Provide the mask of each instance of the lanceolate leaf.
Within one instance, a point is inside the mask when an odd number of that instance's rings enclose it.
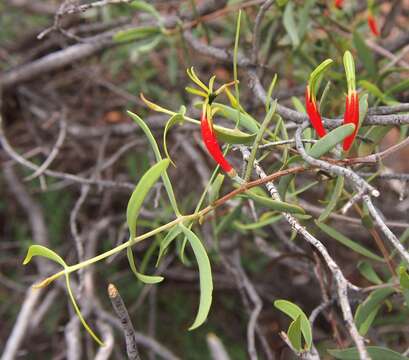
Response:
[[[199,268],[200,288],[200,297],[199,306],[196,318],[194,322],[189,329],[190,330],[195,329],[204,323],[208,315],[212,301],[213,286],[211,268],[209,258],[203,245],[199,238],[189,229],[185,226],[181,224],[180,227],[187,238],[193,250]]]
[[[65,268],[68,266],[65,262],[58,254],[51,250],[43,246],[39,245],[33,245],[29,247],[27,254],[24,260],[23,261],[23,265],[24,265],[28,264],[33,256],[39,256],[47,258],[59,264]]]
[[[165,279],[161,276],[156,276],[146,275],[141,273],[137,270],[134,258],[133,252],[131,247],[127,247],[127,256],[130,267],[137,279],[146,284],[155,284],[160,282],[164,280]]]
[[[350,135],[354,132],[355,126],[354,124],[347,124],[340,126],[330,132],[322,138],[315,143],[308,152],[309,155],[315,158],[318,158],[327,153],[332,149],[339,143],[343,141],[346,137]]]
[[[300,317],[300,323],[301,331],[303,335],[306,342],[306,348],[307,352],[311,347],[312,343],[312,331],[310,322],[305,314],[299,306],[289,301],[285,300],[277,300],[273,303],[275,307],[283,312],[294,320]]]
[[[357,267],[360,272],[366,279],[374,284],[379,285],[383,283],[383,282],[377,274],[371,265],[366,261],[363,261],[359,262]]]
[[[318,221],[320,222],[324,222],[330,215],[335,208],[339,198],[341,196],[344,186],[344,177],[339,175],[336,179],[335,185],[333,190],[332,190],[330,199],[325,209],[321,214],[319,217]]]
[[[143,131],[148,139],[154,153],[157,162],[161,161],[162,157],[155,139],[152,134],[149,128],[143,120],[136,114],[130,111],[127,111],[128,115],[133,119]],[[174,211],[175,211],[176,215],[180,214],[177,204],[172,185],[168,176],[165,171],[162,175],[163,182],[171,204]]]
[[[372,360],[407,360],[407,357],[387,348],[375,346],[367,346],[366,348]],[[328,351],[334,358],[344,360],[359,360],[359,355],[358,351],[355,347],[341,350],[333,349]]]
[[[258,203],[265,206],[277,211],[297,214],[303,214],[306,212],[302,208],[296,205],[280,201],[274,200],[268,197],[261,196],[252,191],[254,189],[249,189],[251,190],[246,191],[244,196],[246,196]]]
[[[286,6],[283,16],[283,23],[286,30],[290,38],[294,48],[298,47],[300,43],[300,41],[297,28],[295,21],[294,11],[294,7],[293,2],[289,2]]]
[[[230,144],[252,144],[256,138],[256,134],[248,134],[241,131],[237,129],[233,129],[222,127],[223,126],[214,125],[214,130],[216,134],[219,141],[224,142]]]
[[[359,57],[368,73],[372,79],[377,79],[378,72],[374,56],[374,52],[370,49],[368,47],[365,42],[361,36],[358,32],[354,32],[353,37],[353,41],[358,53],[358,57]]]
[[[167,134],[171,127],[172,127],[177,124],[183,124],[184,120],[185,107],[184,109],[184,106],[182,110],[181,108],[181,112],[174,115],[168,120],[165,126],[163,134],[163,145],[166,156],[172,163],[174,165],[175,165],[170,156],[167,147]]]
[[[236,124],[245,128],[253,133],[257,133],[259,129],[259,125],[253,117],[246,113],[238,110],[229,106],[219,103],[212,103],[213,108],[218,108],[217,114],[228,119],[233,121],[235,125]]]
[[[383,258],[375,254],[361,245],[353,241],[337,231],[333,228],[321,222],[315,221],[316,225],[324,232],[328,235],[342,244],[356,252],[373,260],[384,262]]]
[[[156,164],[143,175],[132,194],[128,203],[127,210],[127,221],[130,233],[131,240],[136,237],[136,224],[140,209],[145,198],[149,191],[152,187],[158,180],[161,175],[165,172],[168,166],[170,161],[168,159],[164,159]]]
[[[156,27],[148,26],[144,27],[140,27],[127,30],[120,31],[116,33],[113,37],[115,41],[120,42],[125,42],[144,39],[150,36],[158,34],[161,32],[160,28]]]
[[[162,258],[165,252],[173,240],[177,238],[177,237],[182,231],[180,227],[178,226],[174,226],[167,234],[160,244],[159,252],[157,261],[156,265],[157,267]]]
[[[100,346],[104,346],[104,344],[94,332],[90,327],[84,318],[76,301],[71,288],[69,276],[68,274],[65,274],[67,291],[72,304],[77,315],[80,320],[80,321],[86,330],[91,336]]]
[[[219,173],[211,185],[209,191],[209,202],[210,204],[217,200],[219,196],[220,190],[221,187],[225,178],[225,175]]]
[[[354,318],[357,325],[359,328],[363,324],[374,309],[379,305],[389,296],[394,292],[394,288],[381,288],[371,292],[364,302],[361,303],[357,308]]]

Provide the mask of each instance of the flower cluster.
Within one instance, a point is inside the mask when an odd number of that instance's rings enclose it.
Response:
[[[380,34],[377,22],[374,15],[374,1],[372,0],[368,0],[367,3],[368,12],[367,13],[367,20],[368,26],[371,32],[374,36],[378,37],[381,35]],[[342,9],[344,1],[345,0],[335,0],[334,2],[334,6],[339,9]]]
[[[209,85],[207,86],[200,80],[194,71],[193,67],[186,72],[190,78],[200,89],[200,90],[188,87],[187,91],[200,96],[205,99],[202,107],[202,111],[200,123],[201,128],[202,140],[208,151],[215,161],[222,169],[225,172],[231,177],[234,177],[238,174],[227,160],[221,150],[213,125],[212,119],[214,114],[211,107],[212,103],[217,96],[229,86],[234,84],[234,82],[222,85],[219,89],[213,92],[213,86],[215,79],[214,75],[209,81]]]
[[[359,125],[359,99],[355,85],[355,66],[353,58],[350,52],[346,50],[343,60],[346,74],[348,90],[346,98],[346,104],[344,118],[344,124],[355,124],[355,129],[353,133],[344,139],[343,146],[344,151],[349,151],[355,139]],[[306,90],[305,103],[308,116],[312,125],[319,137],[323,137],[326,133],[319,110],[316,99],[316,86],[319,78],[326,69],[331,65],[332,61],[331,59],[327,59],[318,66],[311,74]]]

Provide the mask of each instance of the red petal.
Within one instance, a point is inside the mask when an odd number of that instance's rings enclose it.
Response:
[[[311,99],[309,91],[309,87],[307,86],[305,94],[305,98],[306,110],[309,117],[311,123],[313,127],[317,133],[319,137],[322,137],[326,135],[326,131],[323,125],[322,119],[318,110],[315,102]]]
[[[227,160],[225,158],[221,150],[214,132],[207,118],[203,113],[201,120],[201,128],[202,138],[205,145],[208,151],[215,161],[219,164],[223,171],[227,173],[232,173],[234,170]]]
[[[373,35],[377,37],[381,35],[380,34],[377,24],[377,23],[375,19],[372,14],[369,14],[368,17],[367,22],[368,20],[368,25]]]

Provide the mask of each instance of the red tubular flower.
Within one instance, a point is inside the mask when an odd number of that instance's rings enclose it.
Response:
[[[370,12],[367,19],[368,25],[371,31],[374,36],[379,37],[380,35],[380,34],[376,20],[371,12]]]
[[[356,91],[355,70],[355,64],[352,55],[349,51],[346,51],[343,58],[344,66],[347,79],[348,93],[347,93],[345,110],[344,119],[344,124],[349,124],[351,123],[355,125],[355,129],[353,133],[345,138],[343,142],[343,147],[344,151],[349,151],[354,141],[358,131],[359,125],[359,100],[358,95]]]
[[[213,127],[210,121],[206,115],[206,110],[203,110],[201,118],[201,128],[202,138],[205,145],[208,151],[213,158],[222,169],[224,171],[231,177],[234,177],[236,174],[236,172],[224,156],[217,141],[216,135],[213,129]]]
[[[344,6],[343,5],[344,0],[335,0],[335,7],[338,7],[336,8],[340,9]]]
[[[343,146],[344,151],[349,151],[355,139],[356,135],[358,131],[359,119],[359,99],[356,90],[349,92],[346,98],[346,110],[344,116],[344,124],[354,123],[355,129],[353,133],[344,139]]]
[[[318,110],[316,101],[315,97],[311,95],[311,92],[310,85],[307,85],[305,94],[305,98],[306,110],[312,125],[316,131],[319,137],[322,137],[326,135],[326,131],[323,125],[322,121],[321,116]]]

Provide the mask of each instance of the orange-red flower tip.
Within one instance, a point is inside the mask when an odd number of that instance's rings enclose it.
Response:
[[[358,131],[359,119],[359,100],[358,95],[356,91],[353,91],[347,94],[346,101],[346,107],[344,117],[344,124],[348,124],[351,123],[355,125],[355,129],[353,133],[344,139],[343,144],[343,151],[349,151],[354,141]]]
[[[370,28],[371,32],[374,36],[379,37],[380,35],[380,34],[376,20],[372,14],[370,12],[367,19],[369,28]]]
[[[335,0],[335,5],[334,3],[335,7],[337,7],[338,9],[342,9],[344,0]]]
[[[214,131],[212,125],[206,115],[205,109],[202,114],[201,121],[201,128],[202,138],[205,145],[208,151],[213,158],[216,162],[222,169],[225,172],[231,177],[234,177],[236,174],[236,172],[224,156],[217,141],[217,139]]]
[[[323,125],[322,119],[320,114],[318,110],[315,98],[311,96],[311,91],[309,85],[307,85],[305,95],[305,100],[306,110],[312,125],[315,130],[320,138],[326,135],[326,131]]]

